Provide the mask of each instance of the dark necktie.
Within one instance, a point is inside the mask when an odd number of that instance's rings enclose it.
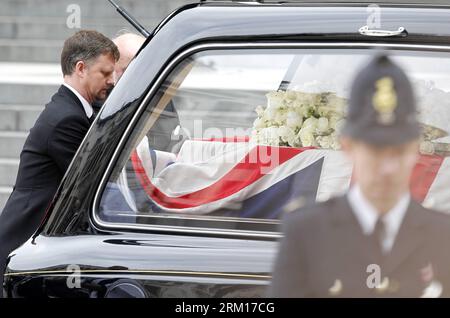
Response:
[[[385,225],[383,220],[380,216],[376,222],[374,230],[371,236],[374,243],[380,253],[383,253],[383,242],[386,236],[386,232]]]

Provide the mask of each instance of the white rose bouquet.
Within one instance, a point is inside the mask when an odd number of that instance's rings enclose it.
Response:
[[[291,91],[275,91],[267,93],[267,107],[259,106],[255,109],[257,116],[253,124],[251,140],[259,144],[275,146],[305,147],[314,146],[331,149],[339,149],[339,144],[337,138],[337,134],[344,121],[344,115],[347,102],[345,99],[337,96],[333,93],[307,93],[289,90]]]

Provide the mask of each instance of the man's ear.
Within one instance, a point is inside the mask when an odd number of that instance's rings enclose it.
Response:
[[[86,71],[87,67],[85,62],[83,61],[78,61],[75,66],[75,70],[74,71],[80,78],[84,78],[85,76]]]

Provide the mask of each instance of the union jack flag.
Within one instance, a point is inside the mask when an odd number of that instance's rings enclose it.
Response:
[[[327,149],[305,148],[275,147],[252,144],[247,138],[223,139],[197,140],[186,140],[178,155],[151,149],[145,139],[139,145],[131,157],[134,172],[147,196],[156,207],[162,211],[195,214],[205,214],[221,211],[221,215],[237,215],[241,217],[268,218],[279,218],[287,203],[302,197],[306,202],[323,201],[333,196],[345,193],[352,181],[352,166],[342,152]],[[450,209],[450,191],[448,184],[450,173],[450,163],[448,158],[434,155],[421,155],[413,173],[411,184],[411,192],[414,199],[430,207],[446,211]]]

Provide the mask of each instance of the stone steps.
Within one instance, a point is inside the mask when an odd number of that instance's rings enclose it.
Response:
[[[12,187],[0,187],[0,214],[1,214],[5,204],[9,197],[12,191]]]
[[[98,19],[111,18],[116,18],[118,15],[114,7],[106,0],[79,0],[75,1],[71,0],[2,0],[2,5],[1,14],[7,16],[23,16],[54,17],[66,17],[73,11],[67,12],[69,5],[74,4],[78,5],[80,9],[81,19],[86,18],[94,18]],[[174,9],[184,4],[196,1],[178,0],[117,0],[115,1],[136,18],[159,18],[163,13],[168,14]]]
[[[79,5],[80,11],[79,28],[86,29],[93,29],[103,33],[109,37],[114,37],[119,31],[124,29],[135,32],[134,28],[123,18],[117,13],[115,8],[106,0],[79,0],[75,2],[71,0],[2,0],[0,12],[0,61],[13,62],[17,61],[38,62],[59,62],[61,50],[65,39],[78,30],[76,27],[67,23],[73,11],[67,12],[68,6],[72,4]],[[186,0],[123,0],[117,2],[122,6],[143,25],[151,32],[162,19],[175,9],[192,1]]]
[[[36,106],[30,105],[0,105],[0,131],[14,131],[25,132],[29,131],[34,124],[37,118],[44,108],[43,106],[37,105]]]
[[[15,39],[19,40],[34,39],[41,39],[64,40],[78,30],[72,29],[67,26],[65,17],[18,17],[0,16],[0,39]],[[81,27],[84,29],[94,29],[110,37],[114,37],[119,30],[124,29],[135,32],[134,28],[126,21],[119,17],[115,19],[103,19],[100,24],[97,19],[83,19]],[[150,31],[154,29],[160,20],[156,18],[154,19],[145,19],[138,21]]]
[[[0,175],[2,176],[0,179],[0,188],[3,187],[9,187],[13,185],[14,185],[16,178],[19,165],[19,160],[17,159],[0,159]]]
[[[6,83],[2,83],[0,86],[0,103],[3,104],[28,105],[44,105],[50,101],[51,97],[57,90],[59,85],[46,84],[42,85],[30,84]]]
[[[28,136],[28,132],[6,131],[0,131],[0,159],[18,159],[20,155],[22,149],[27,136]]]
[[[0,39],[0,57],[2,61],[11,62],[19,61],[38,62],[55,62],[59,60],[63,44],[63,41],[59,40],[55,40],[29,39],[25,40],[9,39]]]

